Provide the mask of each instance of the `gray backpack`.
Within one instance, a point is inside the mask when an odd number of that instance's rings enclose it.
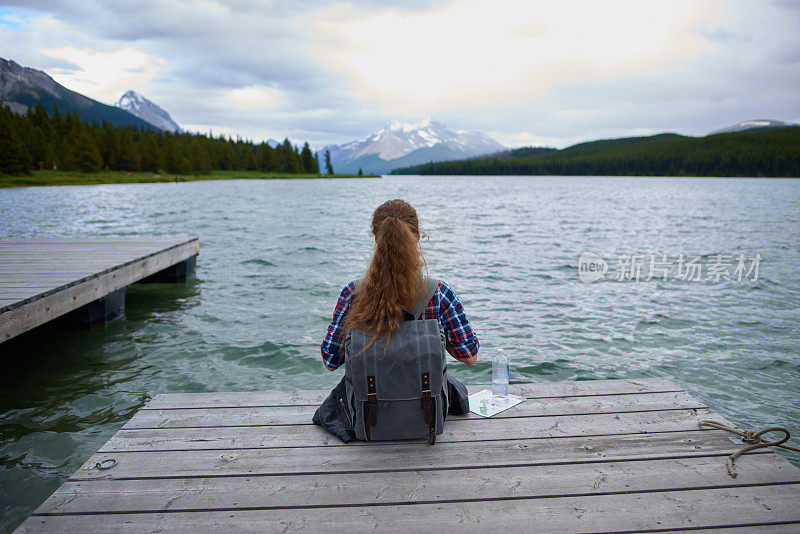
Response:
[[[422,314],[438,287],[438,281],[426,277],[427,293],[413,310],[404,310],[404,319],[400,324],[399,329],[387,342],[377,338],[370,347],[363,351],[372,338],[373,332],[351,329],[344,343],[346,396],[349,401],[349,411],[353,416],[353,426],[358,440],[382,440],[427,438],[429,444],[434,444],[436,434],[441,434],[448,407],[445,336],[437,319],[415,320]]]

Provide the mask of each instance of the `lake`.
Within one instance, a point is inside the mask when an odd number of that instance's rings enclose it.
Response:
[[[138,284],[127,290],[126,316],[102,329],[81,332],[53,324],[0,345],[4,369],[0,386],[0,532],[15,528],[155,393],[283,389],[320,389],[334,386],[343,372],[328,373],[321,365],[319,348],[342,285],[362,274],[371,253],[370,216],[375,207],[390,198],[404,198],[417,208],[427,238],[422,243],[430,275],[447,280],[460,298],[482,345],[478,364],[470,367],[453,363],[448,370],[467,383],[489,383],[493,351],[502,347],[510,361],[512,383],[663,376],[670,378],[738,426],[755,430],[778,423],[800,435],[800,179],[753,179],[588,177],[386,177],[377,179],[259,180],[0,189],[0,238],[44,236],[112,236],[183,233],[199,236],[201,246],[196,279],[184,284]],[[800,455],[781,452],[799,466]]]

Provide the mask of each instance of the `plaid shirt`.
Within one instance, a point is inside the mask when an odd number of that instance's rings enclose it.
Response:
[[[477,354],[479,347],[478,339],[464,313],[462,304],[449,286],[443,281],[439,281],[437,290],[419,319],[438,319],[445,333],[446,338],[453,350],[457,359],[467,359]],[[322,362],[330,369],[337,369],[340,364],[340,352],[342,344],[342,326],[343,320],[350,306],[350,301],[354,292],[355,282],[351,282],[343,288],[335,308],[332,321],[328,328],[326,336],[321,345]]]

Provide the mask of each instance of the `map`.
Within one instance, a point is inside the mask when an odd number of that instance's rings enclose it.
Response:
[[[491,390],[485,389],[473,394],[469,396],[469,406],[471,412],[483,417],[490,417],[522,402],[526,398],[513,395],[509,395],[506,397],[494,397]]]

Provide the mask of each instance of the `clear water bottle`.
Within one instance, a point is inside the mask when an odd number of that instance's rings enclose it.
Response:
[[[508,361],[504,353],[503,349],[497,349],[497,352],[492,361],[492,394],[496,397],[507,397],[509,390],[509,368]]]

